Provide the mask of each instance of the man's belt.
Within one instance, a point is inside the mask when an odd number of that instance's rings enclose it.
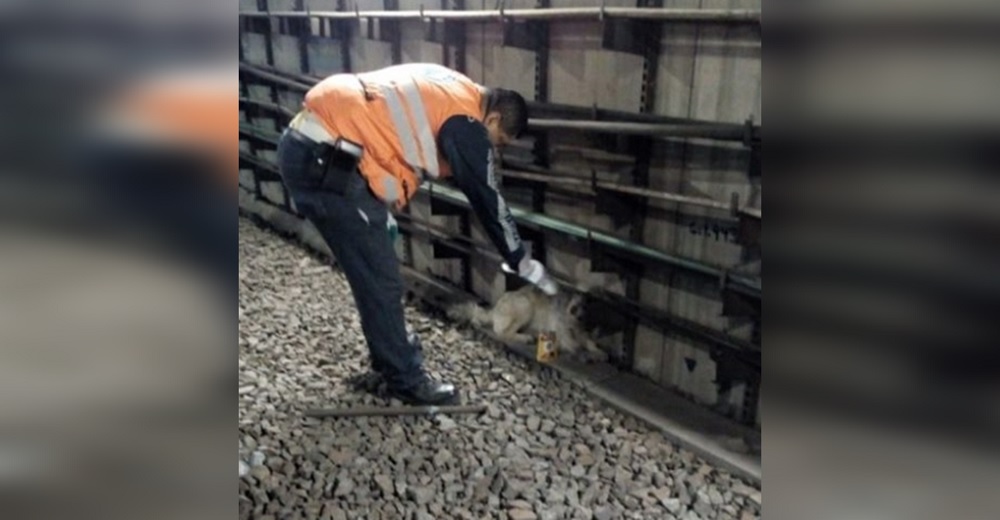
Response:
[[[322,144],[335,151],[346,154],[352,157],[355,162],[360,161],[363,155],[363,147],[358,143],[342,138],[335,138],[328,132],[314,113],[307,109],[304,109],[295,116],[289,124],[289,128],[295,130],[307,138],[314,142]]]
[[[314,113],[307,109],[304,109],[295,116],[290,123],[289,127],[295,130],[309,139],[318,143],[331,143],[335,140],[332,135],[328,132]]]

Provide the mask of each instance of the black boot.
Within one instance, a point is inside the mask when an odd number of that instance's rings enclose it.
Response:
[[[394,388],[389,389],[389,395],[411,405],[427,405],[431,406],[442,405],[457,404],[459,397],[458,393],[454,386],[450,384],[437,382],[429,378],[425,377],[421,382],[412,387],[402,389]]]
[[[347,378],[347,383],[354,391],[358,391],[376,394],[379,392],[380,387],[384,384],[385,380],[381,373],[375,370],[370,370],[367,372],[353,375]]]
[[[410,344],[418,351],[422,353],[423,352],[422,343],[418,334],[414,333],[408,333],[407,339]]]

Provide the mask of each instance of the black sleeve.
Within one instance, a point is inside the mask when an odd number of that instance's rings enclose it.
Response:
[[[444,158],[448,161],[454,181],[467,198],[489,237],[505,260],[514,270],[524,256],[525,251],[514,220],[504,199],[497,189],[494,154],[486,129],[481,123],[468,116],[454,116],[446,121],[439,132],[438,139]]]

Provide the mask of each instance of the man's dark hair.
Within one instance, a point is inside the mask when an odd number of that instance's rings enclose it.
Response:
[[[498,112],[501,117],[501,127],[504,132],[513,138],[518,138],[528,127],[528,108],[525,100],[517,91],[493,87],[490,91],[487,112]]]

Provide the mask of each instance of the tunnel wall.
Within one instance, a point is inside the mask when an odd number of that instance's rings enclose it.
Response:
[[[497,22],[446,24],[416,20],[394,21],[302,22],[259,18],[240,29],[241,59],[247,63],[301,76],[322,77],[333,73],[374,69],[398,62],[432,61],[458,68],[480,84],[517,89],[529,99],[547,103],[670,117],[682,121],[760,125],[761,119],[761,50],[759,25],[657,23],[655,51],[630,49],[629,33],[650,27],[589,20],[556,20],[518,33]],[[575,131],[549,131],[542,141],[536,135],[516,144],[507,155],[543,161],[550,169],[609,182],[631,184],[640,161],[649,189],[729,202],[735,193],[742,206],[760,209],[760,171],[753,172],[751,147],[747,143],[699,138],[653,138],[644,162],[630,140]],[[727,212],[662,200],[596,196],[589,187],[553,186],[528,188],[505,177],[505,191],[511,203],[602,232],[673,255],[760,279],[759,246],[755,255],[741,240],[743,221]],[[759,349],[759,299],[756,317],[732,311],[740,305],[727,303],[719,281],[691,275],[682,269],[636,265],[595,253],[590,243],[545,231],[543,256],[547,265],[563,278],[601,284],[606,290],[682,321]],[[635,319],[620,330],[603,326],[600,341],[627,368],[728,415],[759,424],[758,377],[748,376],[744,355],[734,365],[731,353],[672,331],[661,323]],[[465,287],[485,301],[494,301],[511,286],[492,257],[470,256],[467,281],[462,259],[435,259],[435,249],[425,237],[406,235],[398,251],[407,265]],[[240,0],[240,11],[421,9],[455,8],[459,1],[427,2],[416,0]],[[280,207],[288,202],[279,181],[261,179],[249,165],[240,174],[245,201],[251,194]],[[247,98],[298,110],[303,93],[241,79]],[[461,235],[461,217],[433,214],[427,194],[420,194],[407,211],[414,217]],[[760,1],[669,0],[660,4],[666,8],[760,9]],[[241,111],[241,122],[278,133],[284,123],[273,115]],[[550,7],[636,7],[635,0],[552,1]],[[274,150],[240,137],[242,152],[273,163]],[[535,0],[506,1],[505,9],[539,7]],[[466,0],[465,9],[493,9],[496,2]],[[544,46],[531,48],[536,28],[545,27]],[[478,224],[473,222],[470,235],[481,243],[487,241]]]

